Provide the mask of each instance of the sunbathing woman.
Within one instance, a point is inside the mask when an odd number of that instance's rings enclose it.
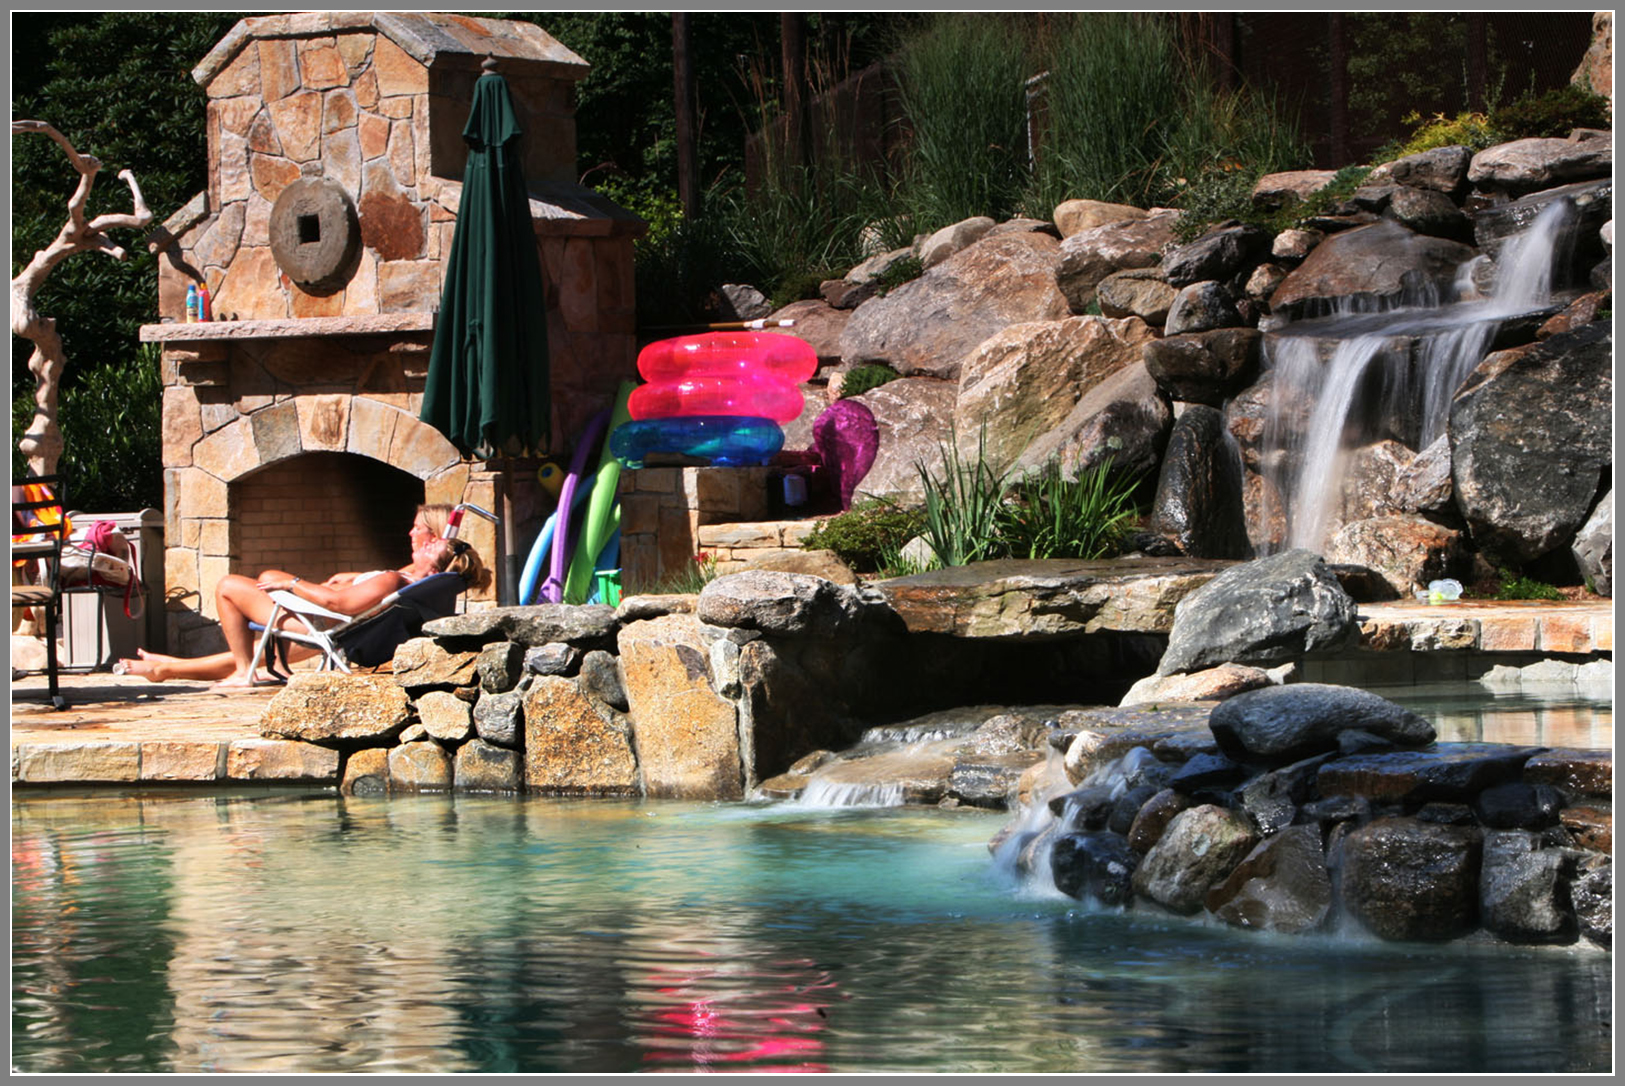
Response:
[[[413,544],[412,562],[402,569],[339,573],[317,584],[280,570],[268,570],[253,579],[234,573],[223,578],[216,589],[217,613],[229,650],[203,657],[184,658],[138,650],[138,659],[121,659],[114,671],[141,676],[155,682],[174,680],[217,680],[218,688],[251,687],[260,677],[248,673],[254,656],[256,636],[249,623],[265,623],[276,605],[268,593],[282,589],[327,609],[350,615],[360,614],[412,582],[441,571],[457,572],[471,588],[483,586],[490,577],[476,551],[463,540],[443,540],[433,527],[444,524],[447,506],[422,506],[409,534]],[[290,659],[301,659],[315,654],[315,650],[296,645],[290,647]]]

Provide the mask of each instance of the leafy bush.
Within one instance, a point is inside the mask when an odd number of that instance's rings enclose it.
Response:
[[[1374,154],[1374,160],[1380,163],[1442,147],[1459,145],[1475,152],[1499,142],[1499,135],[1485,113],[1461,112],[1452,117],[1440,113],[1425,119],[1417,112],[1413,111],[1401,119],[1403,123],[1414,126],[1411,135],[1403,141],[1387,145]]]
[[[1494,596],[1495,599],[1504,601],[1525,600],[1560,600],[1565,598],[1561,591],[1550,584],[1520,575],[1503,572],[1501,576],[1501,583]]]
[[[877,363],[858,366],[847,372],[841,383],[840,398],[846,398],[857,396],[900,378],[900,374],[889,366]]]
[[[58,420],[65,446],[57,467],[67,481],[68,499],[74,508],[98,513],[127,512],[163,507],[162,467],[160,462],[162,395],[158,347],[154,344],[140,344],[127,364],[102,366],[82,373],[79,382],[60,396]],[[33,418],[34,404],[31,394],[13,400],[13,477],[25,476],[28,466],[16,447]]]
[[[803,543],[804,549],[826,549],[833,552],[857,572],[874,572],[896,563],[896,556],[904,544],[921,532],[924,521],[921,510],[904,508],[894,503],[868,499],[855,504],[851,510],[822,521]]]
[[[1608,100],[1574,84],[1565,85],[1538,95],[1526,95],[1510,105],[1493,110],[1489,119],[1491,126],[1506,140],[1541,137],[1552,138],[1566,137],[1576,128],[1610,129],[1612,125],[1608,110]]]
[[[1116,553],[1121,537],[1139,514],[1134,499],[1139,480],[1126,476],[1114,476],[1110,459],[1070,480],[1063,477],[1058,462],[1052,461],[1041,471],[1027,475],[1016,488],[1016,497],[1001,506],[997,527],[1002,547],[1015,557],[1096,559]]]

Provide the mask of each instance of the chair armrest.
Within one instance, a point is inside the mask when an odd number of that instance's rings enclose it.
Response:
[[[286,590],[273,590],[267,594],[277,604],[286,611],[302,616],[319,616],[338,622],[350,622],[353,616],[325,608]]]

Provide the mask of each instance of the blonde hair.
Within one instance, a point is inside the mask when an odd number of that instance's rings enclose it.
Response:
[[[469,589],[482,589],[488,585],[491,579],[491,574],[473,545],[459,538],[442,541],[444,545],[436,550],[436,568],[443,572],[453,572],[461,576]]]
[[[442,503],[426,503],[418,505],[417,514],[422,516],[427,527],[437,537],[443,537],[453,508],[450,504]]]

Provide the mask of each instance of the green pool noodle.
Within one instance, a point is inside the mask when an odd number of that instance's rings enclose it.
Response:
[[[616,497],[621,466],[610,448],[609,437],[617,427],[631,420],[627,402],[637,383],[623,380],[617,391],[614,408],[606,431],[597,477],[565,580],[563,601],[572,604],[584,603],[590,591],[596,559],[613,529],[610,523],[611,510],[616,507]]]

